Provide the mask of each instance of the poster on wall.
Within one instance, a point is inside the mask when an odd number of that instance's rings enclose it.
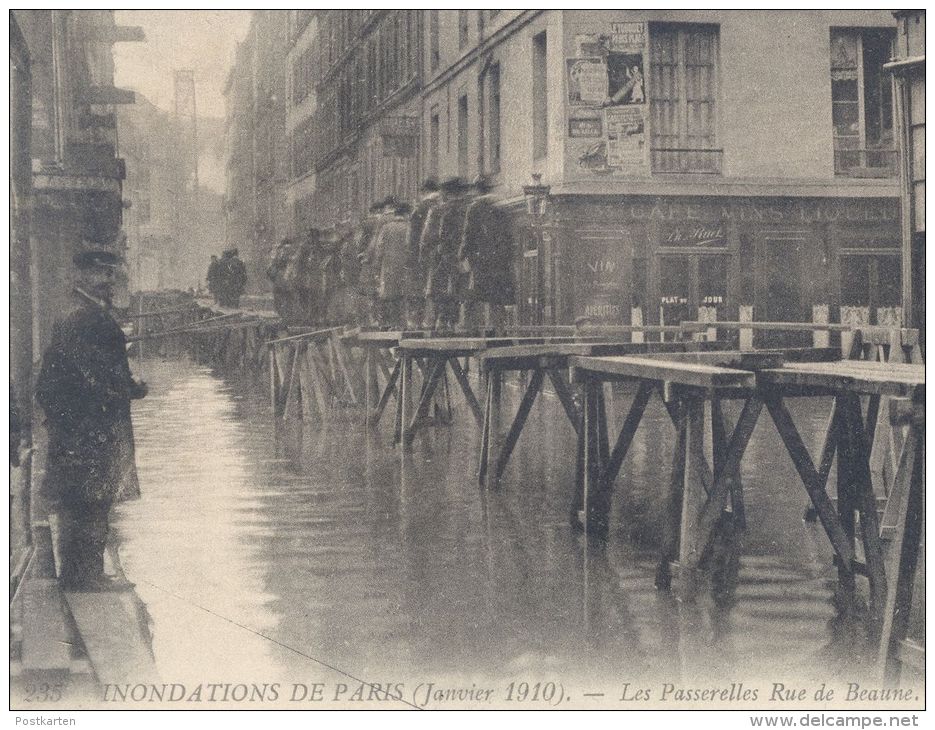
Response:
[[[601,105],[607,97],[608,89],[608,76],[606,64],[602,58],[575,58],[567,60],[568,90],[568,100],[570,106],[593,105]]]
[[[569,100],[568,132],[569,150],[579,170],[598,175],[638,175],[648,172],[647,107],[647,90],[644,72],[646,33],[645,22],[609,23],[606,32],[579,34],[574,36],[573,50],[577,57],[567,60]]]
[[[604,106],[635,105],[645,103],[645,94],[643,70],[643,54],[617,53],[611,53],[607,55],[608,97],[604,102]]]
[[[638,172],[645,162],[645,128],[644,109],[640,106],[623,106],[604,109],[607,146],[607,165],[613,168],[621,168],[621,172]]]
[[[568,133],[569,138],[574,139],[603,139],[604,135],[603,130],[603,119],[600,111],[589,110],[581,110],[569,116]]]

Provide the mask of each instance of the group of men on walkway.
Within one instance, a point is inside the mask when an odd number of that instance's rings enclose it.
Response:
[[[311,229],[302,243],[286,239],[275,250],[268,274],[272,282],[276,309],[286,321],[309,325],[355,323],[362,326],[399,327],[450,330],[455,328],[498,327],[505,323],[506,307],[515,303],[514,249],[510,218],[490,193],[489,181],[480,176],[471,184],[456,176],[439,183],[431,178],[424,181],[416,208],[391,196],[372,205],[368,214],[354,229],[346,225],[325,230]]]
[[[225,307],[237,308],[247,282],[246,266],[240,258],[238,249],[234,248],[224,251],[220,260],[216,255],[212,255],[207,274],[208,289],[218,304]]]

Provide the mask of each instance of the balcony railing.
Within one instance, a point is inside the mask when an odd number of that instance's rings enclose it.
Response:
[[[703,148],[651,148],[652,169],[654,173],[686,173],[721,174],[721,166],[723,154],[723,149]]]
[[[877,178],[896,176],[898,161],[896,149],[835,149],[834,154],[834,164],[835,174],[843,176]]]

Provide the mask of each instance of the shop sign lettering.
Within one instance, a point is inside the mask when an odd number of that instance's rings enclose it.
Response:
[[[622,311],[620,305],[612,304],[600,303],[602,304],[586,304],[584,311],[584,316],[606,319],[616,319],[620,318]]]
[[[587,266],[593,274],[611,274],[616,271],[617,265],[615,261],[599,259],[588,262]]]
[[[697,221],[723,225],[730,221],[741,223],[784,223],[799,224],[822,223],[879,223],[898,222],[899,212],[897,201],[837,200],[791,200],[785,199],[774,202],[740,201],[735,204],[654,200],[638,202],[623,206],[589,206],[589,214],[596,217],[605,216],[610,220],[619,219],[621,209],[626,217],[634,221],[654,221],[680,223]]]
[[[569,117],[569,138],[603,138],[603,122],[600,116],[594,117]]]
[[[697,225],[677,225],[663,233],[662,242],[663,246],[684,247],[713,247],[720,248],[729,245],[722,225],[711,225],[699,224]]]

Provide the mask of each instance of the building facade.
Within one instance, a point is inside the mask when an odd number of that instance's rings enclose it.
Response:
[[[32,384],[38,362],[50,339],[53,322],[69,309],[74,274],[73,255],[87,248],[106,248],[121,256],[125,253],[122,235],[124,161],[117,156],[116,106],[134,102],[133,93],[114,88],[112,47],[115,42],[143,40],[141,29],[116,26],[112,11],[16,10],[10,12],[11,152],[10,178],[11,186],[11,397],[18,406],[18,420],[26,456],[11,473],[11,572],[14,580],[31,543],[30,525],[45,518],[44,506],[35,501],[30,485],[40,482],[44,469],[44,436],[40,420],[32,418]]]
[[[314,113],[292,136],[293,179],[315,172],[314,193],[295,199],[293,215],[298,230],[313,224],[320,227],[360,220],[372,203],[392,194],[405,201],[416,197],[421,175],[419,148],[421,105],[421,10],[347,10],[319,12],[306,33],[317,40],[304,52],[307,66],[293,73],[292,102],[305,95],[305,78],[311,78],[315,88]]]
[[[285,207],[289,153],[286,134],[286,57],[288,38],[288,13],[284,11],[259,11],[254,11],[247,37],[237,48],[235,60],[225,87],[227,110],[225,123],[227,192],[225,201],[227,247],[238,249],[247,269],[247,293],[256,294],[270,290],[265,273],[271,250],[289,232],[288,213]]]
[[[896,105],[896,129],[901,153],[900,180],[902,188],[903,262],[903,308],[911,313],[910,326],[919,328],[924,338],[925,324],[925,10],[907,10],[896,12],[897,30],[894,59],[886,68],[893,74]]]
[[[179,147],[169,113],[158,109],[144,98],[138,95],[136,104],[121,109],[118,116],[121,154],[126,162],[125,198],[129,204],[125,212],[127,241],[127,257],[131,289],[138,291],[151,291],[176,287],[177,283],[172,275],[173,259],[179,248],[176,234],[174,209],[176,202],[174,191],[177,181],[176,164],[174,153]]]
[[[670,323],[695,318],[895,323],[903,320],[899,182],[891,78],[883,68],[895,52],[896,20],[885,11],[485,10],[405,10],[290,11],[285,14],[287,43],[279,62],[286,80],[284,217],[290,234],[360,219],[371,203],[391,194],[412,202],[424,177],[488,176],[503,204],[515,213],[516,271],[520,284],[517,318],[522,322],[567,323],[583,316],[605,323]],[[256,221],[255,116],[230,115],[229,229],[248,231]],[[231,109],[248,110],[254,105],[250,54],[242,52],[229,84]],[[537,174],[550,191],[545,216],[528,216],[523,191]]]
[[[686,319],[831,320],[889,323],[901,319],[898,186],[892,99],[883,65],[891,56],[896,24],[890,13],[873,11],[529,11],[431,10],[424,13],[423,151],[426,171],[469,178],[479,173],[491,175],[500,198],[520,204],[522,188],[536,172],[552,190],[546,220],[531,233],[518,204],[519,269],[523,285],[520,315],[527,321],[569,322],[582,315],[607,323],[670,323]]]

